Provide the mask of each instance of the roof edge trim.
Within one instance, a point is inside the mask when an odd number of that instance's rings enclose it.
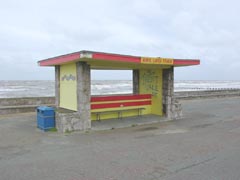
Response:
[[[101,60],[114,61],[130,63],[141,63],[141,56],[121,55],[122,54],[107,53],[99,52],[89,51],[83,50],[85,51],[81,51],[73,53],[55,57],[46,59],[44,60],[38,61],[38,65],[41,66],[53,66],[60,65],[66,63],[74,62],[74,61],[82,59],[82,58],[87,59],[96,59]],[[173,63],[172,66],[185,66],[198,65],[200,64],[200,60],[198,59],[173,59]]]

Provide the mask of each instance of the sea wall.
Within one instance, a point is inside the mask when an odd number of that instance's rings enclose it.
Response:
[[[53,97],[25,97],[21,98],[0,98],[0,115],[9,114],[19,113],[28,112],[34,112],[38,106],[44,105],[47,106],[54,106],[55,102],[55,98]]]
[[[38,106],[43,106],[41,105],[50,106],[54,106],[55,104],[55,98],[53,97],[24,97],[22,98],[0,98],[0,115],[9,114],[19,113],[28,112],[34,112]],[[192,91],[176,92],[174,93],[175,97],[175,99],[179,101],[184,100],[198,99],[211,98],[235,97],[240,97],[240,89],[236,89],[234,90],[224,90],[204,91]]]
[[[175,98],[179,100],[185,100],[196,99],[213,98],[233,97],[235,97],[240,96],[240,89],[234,89],[232,90],[221,90],[197,91],[189,91],[175,92]]]

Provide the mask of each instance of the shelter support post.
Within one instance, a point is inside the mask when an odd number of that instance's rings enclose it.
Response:
[[[182,118],[182,109],[181,105],[174,97],[174,68],[172,67],[168,69],[163,69],[163,93],[162,97],[163,105],[163,112],[168,119],[178,119]]]
[[[59,108],[60,102],[60,67],[61,66],[57,65],[55,67],[55,105],[58,109]]]
[[[166,117],[170,119],[173,119],[173,115],[174,111],[173,107],[174,99],[174,90],[173,92],[174,86],[174,68],[172,67],[168,69],[163,69],[163,89],[162,93],[163,93],[162,97],[163,103],[163,112]]]
[[[91,127],[91,118],[90,103],[91,89],[90,70],[90,65],[89,65],[85,62],[78,62],[76,63],[77,75],[77,109],[79,116],[79,122],[76,122],[74,125],[74,130],[83,130],[90,129]]]
[[[139,70],[136,69],[132,71],[133,73],[133,94],[139,94]]]

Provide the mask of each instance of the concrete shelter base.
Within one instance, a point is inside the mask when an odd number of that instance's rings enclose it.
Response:
[[[61,109],[61,110],[56,111],[55,115],[56,123],[56,127],[58,131],[63,133],[67,132],[76,131],[80,131],[87,130],[91,128],[91,123],[87,123],[90,121],[81,120],[83,119],[81,115],[77,112],[66,110],[65,111]]]
[[[144,115],[140,117],[139,116],[131,117],[126,117],[122,119],[112,119],[100,121],[92,121],[92,126],[91,130],[96,131],[103,130],[107,130],[123,128],[132,127],[140,125],[150,124],[157,123],[165,121],[169,121],[167,118],[158,116],[156,115]]]

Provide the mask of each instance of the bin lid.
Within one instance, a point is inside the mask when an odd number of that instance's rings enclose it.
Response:
[[[54,111],[55,110],[54,107],[44,106],[39,106],[37,109],[44,111]]]

